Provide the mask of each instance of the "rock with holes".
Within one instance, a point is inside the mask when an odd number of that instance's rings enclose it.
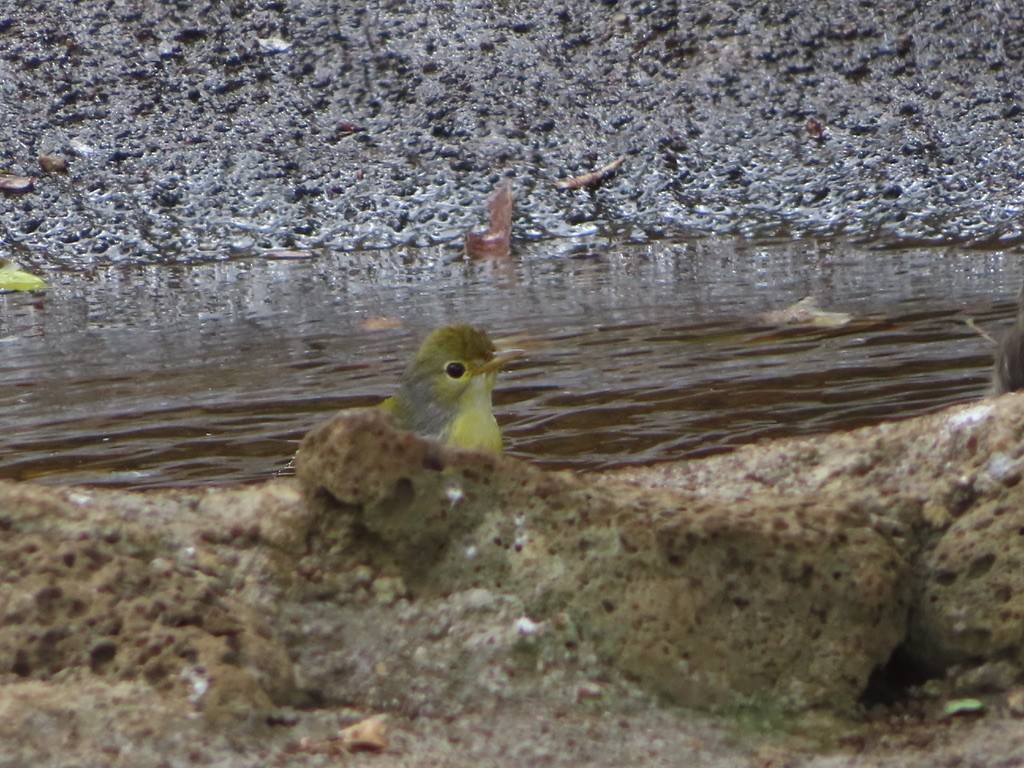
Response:
[[[296,687],[290,658],[253,605],[244,600],[235,577],[236,553],[221,559],[198,539],[202,493],[188,505],[174,497],[159,505],[159,494],[148,496],[80,490],[57,490],[0,482],[0,563],[0,668],[15,679],[45,681],[85,672],[110,681],[137,681],[192,702],[212,719],[262,717],[277,705],[294,699]],[[179,514],[180,520],[162,527],[155,515],[144,521],[147,509]],[[190,511],[193,523],[186,544],[173,535],[174,526],[183,526]]]
[[[884,663],[904,636],[909,580],[908,563],[861,511],[810,499],[756,498],[721,502],[687,492],[543,471],[513,459],[450,449],[395,430],[386,415],[369,410],[347,412],[311,431],[302,442],[295,464],[327,551],[346,551],[346,557],[399,572],[414,598],[425,602],[464,589],[479,588],[518,595],[532,618],[541,622],[565,613],[602,658],[677,702],[704,707],[760,702],[789,707],[849,705],[863,689],[873,669]]]
[[[938,542],[921,556],[915,604],[911,616],[910,641],[918,659],[931,671],[940,671],[954,664],[988,660],[1006,660],[1024,671],[1024,493],[1014,492],[1008,497],[976,504],[952,523]]]
[[[296,459],[298,482],[277,481],[259,487],[138,493],[50,488],[0,482],[0,616],[1,710],[18,711],[21,692],[47,690],[61,700],[70,684],[158,692],[170,710],[220,725],[262,720],[275,704],[302,701],[292,659],[323,698],[438,715],[456,707],[478,712],[484,701],[558,699],[567,691],[624,691],[636,682],[676,701],[692,705],[849,706],[894,650],[935,670],[976,660],[985,663],[972,679],[1011,685],[1021,670],[1020,574],[1024,524],[1024,396],[1005,397],[924,417],[830,436],[762,444],[703,461],[600,475],[546,472],[511,458],[450,449],[399,431],[378,411],[351,411],[310,431]]]
[[[1024,483],[1024,395],[1013,394],[952,408],[928,416],[821,437],[781,441],[743,448],[733,453],[704,460],[607,474],[606,478],[643,486],[673,487],[724,503],[765,505],[787,500],[859,512],[911,564],[908,628],[900,657],[911,661],[918,670],[939,675],[952,666],[1005,661],[1024,675]]]

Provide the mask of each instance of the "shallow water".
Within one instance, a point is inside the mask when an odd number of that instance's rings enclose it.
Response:
[[[834,242],[761,243],[709,240],[636,244],[594,239],[531,244],[508,269],[464,264],[452,250],[411,250],[225,262],[189,267],[135,267],[48,274],[53,286],[45,296],[0,295],[0,413],[4,430],[0,477],[138,487],[262,480],[283,472],[303,432],[338,409],[371,404],[392,391],[405,359],[430,329],[455,321],[470,321],[529,354],[500,378],[494,402],[511,452],[550,467],[600,468],[706,455],[766,437],[820,433],[925,412],[979,396],[986,388],[993,346],[965,324],[968,317],[995,333],[1009,320],[1021,272],[1018,253],[946,249],[880,250]],[[767,327],[757,316],[815,295],[825,309],[853,314],[853,322],[842,328]],[[397,321],[397,329],[372,330],[377,317]]]

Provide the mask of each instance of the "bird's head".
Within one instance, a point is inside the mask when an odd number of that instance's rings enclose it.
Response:
[[[459,324],[438,329],[429,335],[421,345],[405,376],[428,382],[431,395],[441,407],[457,409],[469,394],[490,396],[498,372],[509,362],[522,354],[520,350],[497,352],[494,344],[484,331],[465,324]]]

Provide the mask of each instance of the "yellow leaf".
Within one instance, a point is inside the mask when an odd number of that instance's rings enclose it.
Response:
[[[47,284],[42,279],[23,270],[13,262],[0,260],[0,291],[39,291],[47,289]]]

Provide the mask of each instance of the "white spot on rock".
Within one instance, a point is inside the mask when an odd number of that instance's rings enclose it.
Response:
[[[465,608],[469,610],[483,610],[492,608],[495,603],[495,595],[489,590],[482,588],[472,588],[463,593],[462,597]]]
[[[518,634],[522,636],[532,636],[537,634],[539,630],[539,625],[527,617],[524,616],[518,619],[515,623],[515,628]]]
[[[182,669],[180,673],[181,679],[190,687],[191,691],[188,697],[189,701],[194,705],[199,705],[209,689],[209,681],[201,667],[188,666]]]
[[[464,499],[465,495],[461,487],[454,484],[447,487],[444,492],[445,497],[451,506],[453,507]]]
[[[1004,453],[996,453],[989,460],[986,467],[988,473],[994,480],[1001,480],[1020,467],[1024,463],[1024,459],[1016,459]]]
[[[953,414],[949,417],[948,422],[949,426],[955,430],[980,423],[988,419],[992,411],[992,405],[988,404],[978,404]]]

